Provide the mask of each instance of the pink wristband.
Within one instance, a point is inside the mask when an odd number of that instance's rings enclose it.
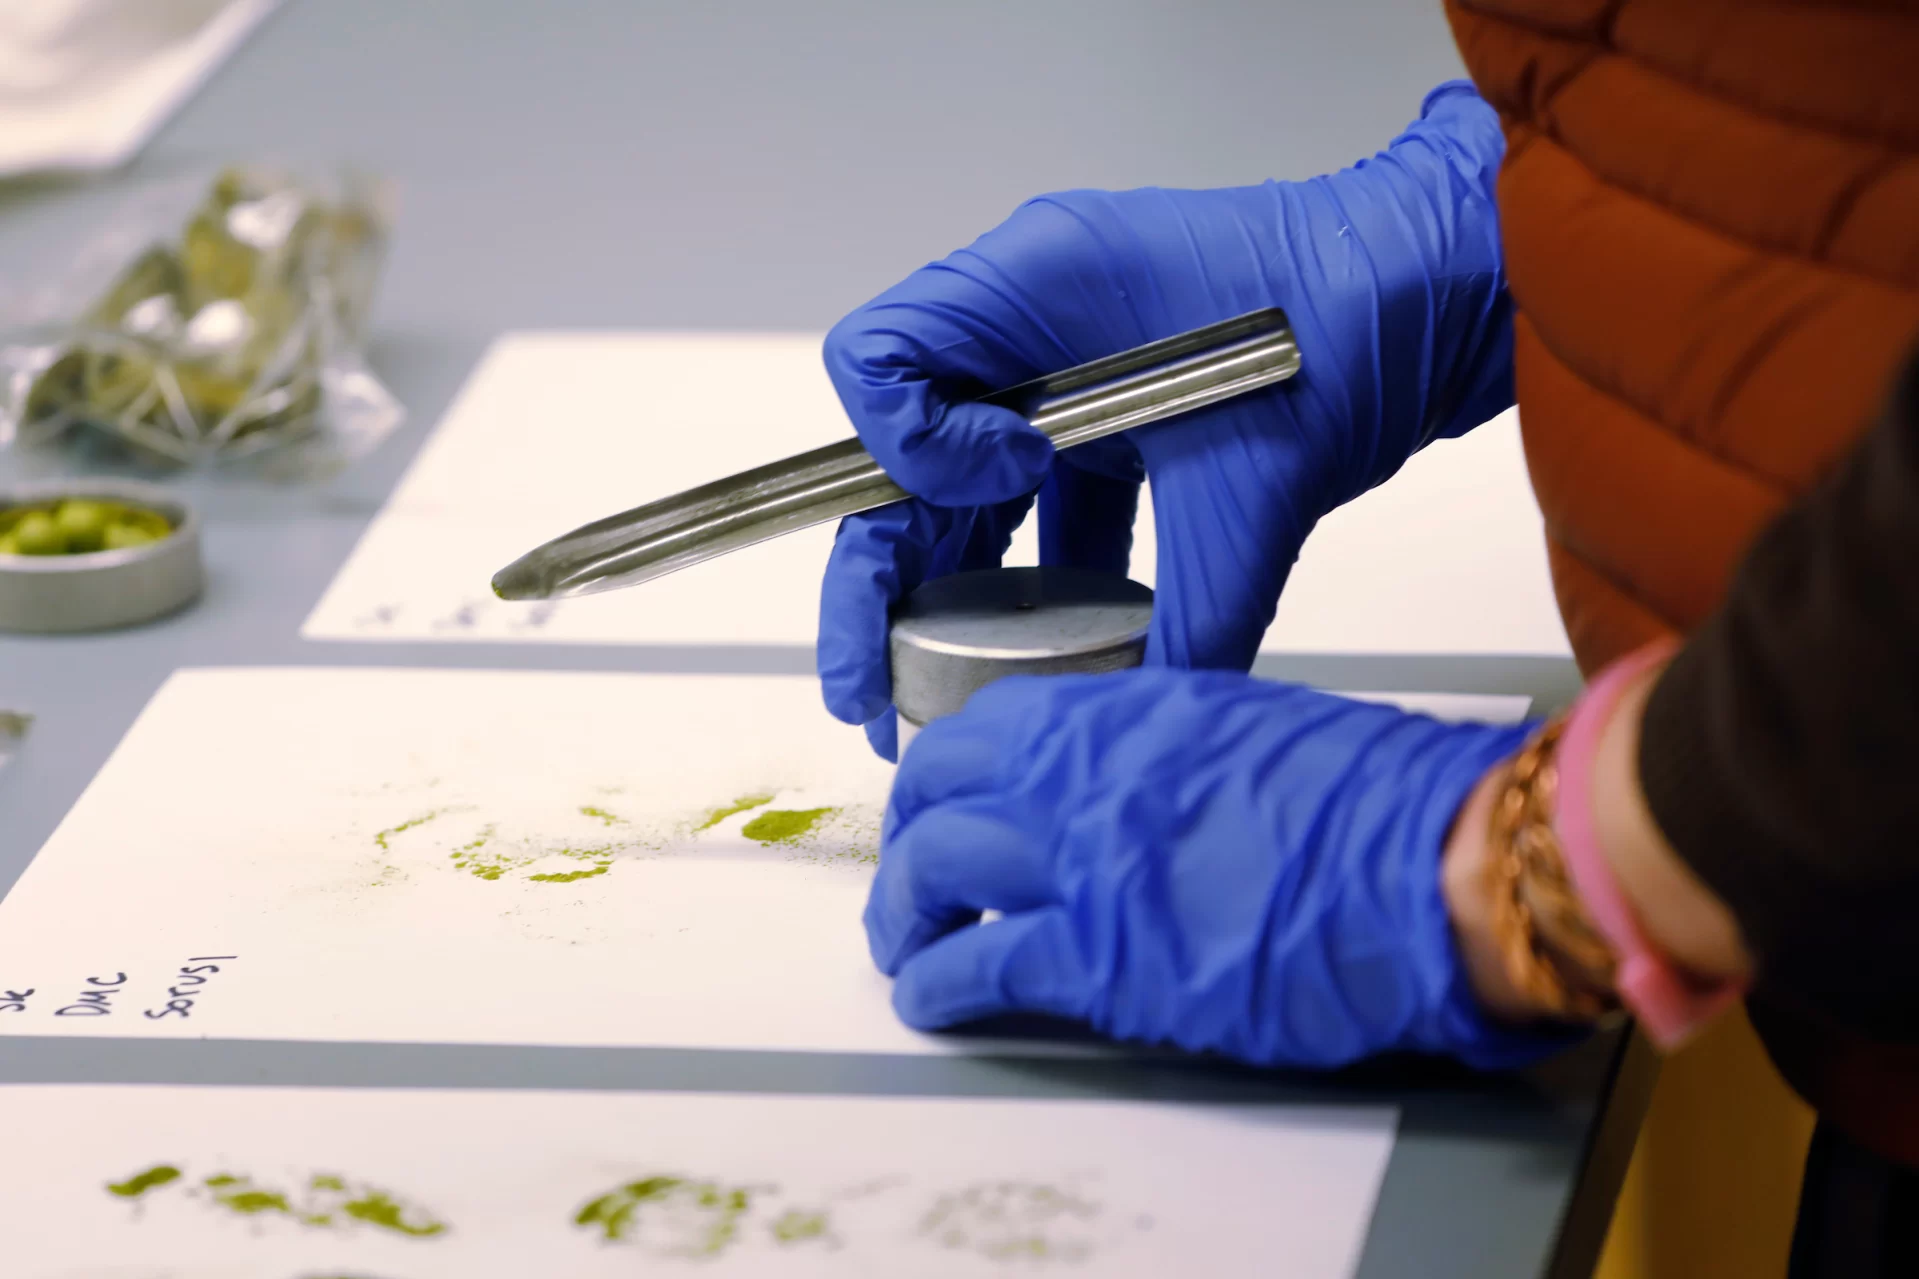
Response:
[[[1702,983],[1681,970],[1648,941],[1599,845],[1593,811],[1592,784],[1599,740],[1622,693],[1640,674],[1670,657],[1678,643],[1667,639],[1646,646],[1605,668],[1592,680],[1569,714],[1557,751],[1557,806],[1553,822],[1568,873],[1593,923],[1619,958],[1614,981],[1621,1003],[1636,1016],[1652,1041],[1663,1049],[1673,1048],[1745,993],[1744,981]]]

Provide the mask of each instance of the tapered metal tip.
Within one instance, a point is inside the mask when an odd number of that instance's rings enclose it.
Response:
[[[550,578],[535,564],[530,562],[535,556],[528,555],[514,561],[494,574],[491,583],[494,594],[504,601],[539,601],[552,598]]]

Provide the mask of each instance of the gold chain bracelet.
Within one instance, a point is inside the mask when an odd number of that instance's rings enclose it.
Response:
[[[1490,819],[1491,873],[1494,881],[1492,926],[1509,979],[1552,1018],[1593,1021],[1619,1007],[1614,987],[1615,953],[1589,920],[1569,879],[1552,822],[1557,784],[1555,753],[1564,725],[1563,717],[1547,724],[1527,743],[1508,768]]]

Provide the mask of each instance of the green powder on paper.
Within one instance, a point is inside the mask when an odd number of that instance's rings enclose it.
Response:
[[[473,840],[454,849],[449,855],[455,866],[483,880],[497,881],[509,870],[517,869],[533,859],[492,848],[496,827],[490,824],[483,828]]]
[[[737,799],[729,805],[710,810],[702,823],[694,828],[696,833],[712,828],[729,817],[770,803],[774,797],[771,793],[744,796]]]
[[[528,877],[531,882],[550,883],[569,883],[609,873],[612,862],[599,862],[590,869],[559,873],[549,873],[535,874]]]
[[[770,1225],[769,1229],[777,1242],[782,1245],[790,1245],[828,1238],[830,1226],[829,1215],[823,1211],[806,1210],[794,1208],[786,1211]]]
[[[589,1202],[575,1215],[575,1225],[600,1232],[608,1242],[646,1242],[665,1255],[698,1258],[717,1257],[737,1240],[741,1220],[751,1208],[752,1190],[708,1181],[694,1181],[675,1176],[655,1176],[626,1184]]]
[[[170,1165],[160,1164],[138,1173],[124,1181],[108,1184],[107,1189],[111,1194],[125,1198],[138,1198],[150,1190],[178,1180],[182,1175],[179,1169]]]
[[[401,823],[393,827],[380,831],[375,837],[375,842],[382,850],[391,851],[390,838],[422,825],[442,815],[442,810],[434,810],[416,818]]]
[[[746,824],[741,832],[746,838],[770,845],[793,845],[810,833],[825,819],[840,811],[832,806],[806,810],[769,810]]]
[[[359,1196],[341,1204],[341,1211],[355,1221],[414,1238],[429,1238],[445,1233],[447,1226],[443,1223],[429,1219],[415,1223],[406,1219],[406,1209],[384,1192],[376,1190],[365,1190]]]
[[[600,820],[606,827],[625,823],[623,819],[601,808],[589,805],[580,807],[578,811],[582,815]]]
[[[203,1185],[212,1192],[214,1201],[222,1207],[240,1215],[253,1216],[269,1212],[291,1215],[292,1210],[287,1198],[283,1193],[255,1188],[250,1178],[226,1174],[217,1174],[204,1179]]]
[[[360,1225],[413,1238],[431,1238],[447,1232],[448,1225],[406,1205],[387,1191],[353,1183],[333,1173],[314,1173],[301,1191],[291,1192],[258,1183],[250,1174],[221,1172],[203,1177],[185,1193],[204,1206],[251,1218],[280,1217],[307,1229],[341,1230]],[[139,1198],[151,1189],[181,1180],[184,1173],[173,1165],[159,1164],[126,1180],[106,1186],[110,1193],[123,1198]]]
[[[1040,1183],[1020,1181],[980,1182],[941,1196],[920,1221],[919,1234],[943,1248],[974,1253],[996,1262],[1029,1261],[1080,1262],[1092,1253],[1094,1244],[1081,1230],[1101,1216],[1102,1207],[1069,1191]]]

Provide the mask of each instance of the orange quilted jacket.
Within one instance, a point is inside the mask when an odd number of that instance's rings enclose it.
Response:
[[[1748,541],[1868,426],[1919,324],[1919,3],[1875,0],[1820,4],[1753,0],[1450,0],[1448,12],[1471,75],[1505,122],[1509,147],[1499,189],[1509,276],[1518,311],[1517,388],[1531,474],[1547,525],[1556,589],[1576,655],[1588,672],[1666,630],[1692,628],[1713,608]]]
[[[1865,432],[1919,326],[1919,0],[1446,0],[1459,48],[1481,92],[1501,114],[1509,145],[1498,189],[1510,284],[1516,305],[1516,384],[1530,473],[1545,520],[1556,593],[1580,667],[1589,672],[1666,631],[1688,631],[1713,611],[1749,541]],[[1919,1047],[1888,1049],[1755,1006],[1774,1059],[1800,1092],[1867,1145],[1919,1164]]]

